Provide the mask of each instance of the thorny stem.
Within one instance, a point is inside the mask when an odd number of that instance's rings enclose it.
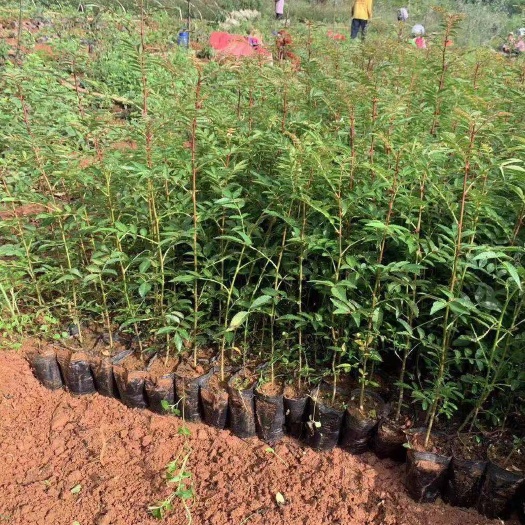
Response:
[[[522,206],[517,218],[512,237],[511,241],[511,245],[515,245],[522,227],[525,221],[525,202]]]
[[[395,422],[399,421],[404,399],[404,384],[407,362],[410,351],[410,335],[407,335],[407,339],[403,351],[402,363],[399,378],[400,389],[397,404],[395,416]],[[416,265],[421,261],[422,254],[420,244],[420,236],[423,211],[425,206],[424,203],[425,191],[426,173],[424,173],[421,179],[420,186],[420,204],[418,212],[418,219],[415,231],[416,236],[417,234],[418,245],[416,253]],[[417,289],[416,285],[417,277],[413,277],[411,302],[415,305],[417,297]],[[413,327],[414,315],[413,309],[409,304],[408,323],[411,329]]]
[[[115,237],[115,244],[119,253],[123,254],[123,247],[115,226],[116,222],[111,186],[111,173],[108,171],[104,171],[106,190],[106,197],[108,201],[108,206],[111,220],[111,224],[115,232],[114,239]],[[124,289],[124,297],[129,315],[133,315],[134,309],[130,297],[128,285],[127,270],[121,257],[118,257],[119,267],[122,278],[122,281]],[[133,322],[133,327],[138,344],[140,353],[143,351],[142,341],[137,323]]]
[[[18,64],[20,62],[21,46],[22,21],[23,0],[19,1],[18,19],[17,36],[17,41],[15,55],[15,59]]]
[[[351,161],[350,184],[350,191],[354,190],[354,170],[356,158],[356,140],[355,117],[355,108],[356,107],[352,106],[350,112],[350,124],[349,139],[351,151]]]
[[[335,271],[335,282],[338,283],[344,254],[343,245],[344,236],[343,227],[343,211],[342,200],[343,178],[342,170],[341,169],[338,183],[338,187],[335,191],[335,197],[338,209],[338,225],[336,230],[338,241],[338,256]],[[332,359],[333,388],[332,395],[332,403],[334,403],[337,391],[337,379],[336,360],[338,352],[334,349]],[[335,347],[339,346],[340,335],[339,330],[334,328],[335,324],[334,314],[332,313],[331,329],[333,342]]]
[[[398,152],[396,156],[396,165],[390,191],[390,198],[387,212],[385,220],[385,227],[380,246],[380,250],[377,261],[377,266],[375,282],[372,297],[371,312],[368,321],[367,333],[365,335],[365,343],[363,351],[362,374],[360,381],[360,395],[359,400],[360,410],[364,411],[365,387],[367,382],[366,378],[367,376],[368,352],[371,344],[375,344],[375,338],[370,337],[373,327],[373,322],[375,310],[379,299],[381,284],[381,269],[378,267],[382,264],[386,245],[388,228],[390,224],[393,212],[393,208],[398,190],[398,177],[400,166],[400,153]]]
[[[281,132],[284,133],[285,132],[288,107],[287,94],[287,83],[285,82],[283,86],[282,113],[281,128]]]
[[[62,216],[62,209],[57,203],[54,193],[55,191],[50,181],[46,171],[44,161],[41,155],[41,152],[33,133],[29,116],[29,110],[20,86],[18,88],[18,97],[21,103],[23,114],[23,118],[27,133],[31,140],[31,146],[41,176],[45,183],[52,202],[54,211],[58,212],[56,217],[58,222],[68,268],[72,276],[73,265],[64,223]],[[74,278],[71,283],[74,311],[72,314],[73,321],[78,328],[78,337],[81,344],[83,340],[79,317],[77,294],[77,288]]]
[[[520,301],[515,305],[509,329],[506,329],[503,325],[510,303],[517,291],[516,289],[513,293],[509,294],[500,314],[494,339],[489,356],[488,362],[486,363],[487,369],[481,394],[478,397],[474,408],[467,416],[458,430],[458,433],[463,430],[470,420],[471,423],[468,431],[472,431],[480,411],[483,405],[493,390],[506,357],[511,340],[513,331],[515,330],[517,321],[521,313],[525,300],[525,295],[523,295]],[[505,342],[499,365],[493,371],[493,367],[499,345],[503,339]],[[500,338],[500,333],[505,330],[505,334]]]
[[[228,319],[230,308],[231,301],[233,294],[235,290],[235,286],[239,272],[241,268],[245,250],[246,247],[243,244],[237,263],[236,269],[233,276],[228,292],[224,314],[224,325],[223,323],[224,333],[221,340],[220,357],[220,373],[221,381],[225,381],[225,358],[226,336],[226,331],[228,324]]]
[[[198,225],[199,221],[197,205],[197,177],[198,171],[196,154],[197,146],[197,115],[202,106],[201,97],[202,79],[202,71],[200,67],[196,67],[198,76],[195,91],[195,98],[194,113],[191,124],[191,138],[190,142],[191,156],[191,176],[193,212],[193,263],[195,275],[193,294],[194,309],[193,328],[193,360],[194,366],[197,366],[197,337],[199,306],[199,289],[197,277],[198,273]]]
[[[476,91],[478,86],[477,86],[479,71],[480,73],[481,63],[477,62],[475,67],[473,79],[473,87]]]
[[[304,246],[306,225],[306,206],[305,202],[302,202],[301,207],[302,218],[300,240],[301,252],[299,258],[299,272],[298,309],[299,317],[302,317],[303,307],[302,308],[303,292],[304,264],[305,252]],[[302,365],[302,356],[303,334],[302,325],[298,329],[299,363],[299,371],[298,384],[299,390],[301,389]]]
[[[80,94],[80,88],[79,81],[76,69],[76,64],[74,58],[72,61],[72,75],[73,73],[75,91],[77,96],[77,101],[79,113],[80,116],[83,120],[85,117],[85,112],[83,107],[82,100]]]
[[[98,276],[98,285],[100,288],[102,298],[103,306],[103,310],[102,317],[108,333],[109,343],[110,348],[113,348],[113,334],[111,329],[111,325],[108,304],[107,297],[108,295],[105,288],[104,281],[102,277],[102,272],[100,272]],[[89,235],[89,239],[93,253],[96,249],[96,243],[93,235]],[[86,208],[83,209],[84,213],[83,217],[88,227],[91,223]],[[89,264],[89,258],[83,241],[81,239],[81,245],[84,252],[86,261],[86,265]]]
[[[377,106],[379,99],[375,96],[372,101],[372,125],[373,127],[378,117]],[[370,164],[374,164],[375,141],[375,134],[373,133],[374,129],[372,131],[371,142],[369,152]],[[372,181],[374,178],[374,173],[372,170]]]
[[[27,271],[35,287],[39,306],[43,306],[43,299],[41,293],[39,281],[36,276],[31,258],[31,248],[23,229],[21,221],[16,212],[14,201],[13,199],[11,202],[11,208],[13,215],[16,219],[16,222],[15,222],[19,237],[21,239],[26,257]],[[11,198],[12,196],[6,181],[5,178],[1,177],[4,188],[7,196]]]
[[[450,280],[449,291],[451,295],[456,295],[456,286],[458,279],[458,267],[462,249],[463,228],[467,196],[469,188],[468,184],[471,167],[470,163],[476,135],[476,130],[475,125],[472,121],[469,128],[469,144],[464,167],[463,178],[463,183],[460,208],[460,212],[457,225],[457,230],[452,271]],[[449,344],[453,331],[453,326],[449,326],[450,308],[450,300],[445,307],[444,318],[442,328],[442,340],[441,349],[439,353],[439,363],[438,372],[436,376],[433,400],[428,416],[428,424],[425,439],[425,447],[429,446],[428,445],[433,425],[437,414],[437,410],[442,397],[441,391],[446,370]]]
[[[441,94],[445,87],[445,79],[449,64],[447,62],[447,50],[448,48],[447,43],[451,35],[453,27],[460,18],[458,15],[448,15],[442,47],[441,49],[442,53],[440,73],[438,88],[438,91],[436,95],[436,103],[434,111],[434,116],[430,132],[431,135],[435,135],[439,124],[439,118],[441,111]]]
[[[272,306],[270,318],[270,327],[271,349],[271,381],[273,385],[275,376],[274,364],[275,360],[275,336],[274,332],[275,316],[277,295],[272,302]],[[281,246],[275,270],[274,289],[277,293],[279,286],[279,273],[282,260],[285,248],[287,233],[287,228],[284,228],[282,239]]]
[[[152,122],[149,116],[148,102],[149,96],[149,92],[146,62],[146,58],[145,21],[146,17],[143,0],[141,0],[140,5],[141,10],[140,29],[140,45],[138,57],[141,74],[142,98],[142,116],[145,127],[145,141],[146,165],[148,169],[147,187],[148,191],[148,204],[150,223],[156,249],[160,275],[159,275],[160,289],[155,295],[155,308],[157,315],[163,318],[165,313],[164,308],[165,274],[164,262],[165,258],[162,249],[160,234],[160,222],[157,209],[156,196],[156,191],[152,174],[153,164],[152,154],[153,152],[153,135]],[[167,344],[167,353],[169,353],[169,344]],[[168,334],[165,342],[169,342]],[[155,283],[156,288],[159,285]]]

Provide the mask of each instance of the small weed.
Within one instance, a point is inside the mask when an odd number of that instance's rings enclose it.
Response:
[[[187,437],[191,435],[191,432],[188,427],[184,426],[183,426],[178,429],[178,434],[183,436]]]
[[[148,509],[153,517],[157,519],[163,519],[167,513],[173,510],[173,501],[177,498],[181,501],[185,510],[188,524],[192,524],[192,517],[188,502],[195,497],[193,486],[191,481],[192,475],[187,469],[187,464],[192,451],[186,446],[178,457],[166,466],[166,481],[168,485],[175,485],[175,489],[171,493],[166,499],[148,507]]]
[[[272,454],[278,459],[285,465],[288,467],[290,466],[288,462],[285,460],[278,454],[276,452],[272,447],[267,447],[265,450],[266,453]]]
[[[161,403],[162,408],[166,413],[172,415],[179,416],[181,415],[181,411],[177,408],[178,403],[173,405],[169,404],[167,400],[162,400]]]

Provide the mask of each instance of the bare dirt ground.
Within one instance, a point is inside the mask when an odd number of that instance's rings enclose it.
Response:
[[[164,478],[165,467],[183,448],[185,438],[177,433],[183,421],[175,417],[155,415],[147,411],[126,408],[119,401],[95,395],[79,398],[62,391],[50,392],[38,383],[21,354],[7,351],[0,354],[0,524],[48,525],[147,525],[160,522],[148,514],[148,506],[167,497],[171,491]],[[473,511],[453,508],[439,502],[434,505],[415,504],[405,493],[402,480],[405,467],[388,461],[379,461],[372,453],[357,457],[337,449],[328,453],[315,452],[288,438],[275,447],[277,456],[266,451],[267,445],[256,439],[244,441],[233,436],[227,431],[220,431],[198,424],[188,424],[191,434],[186,441],[192,450],[188,466],[193,476],[196,498],[191,507],[193,525],[323,525],[334,524],[357,525],[481,525],[503,523],[498,520],[487,520]],[[168,524],[186,524],[187,520],[180,500],[174,500],[174,509],[162,521]],[[275,496],[279,491],[284,497],[284,505],[277,504]]]

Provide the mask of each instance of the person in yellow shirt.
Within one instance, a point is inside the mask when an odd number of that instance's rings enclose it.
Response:
[[[356,38],[361,30],[362,37],[364,38],[365,33],[368,22],[372,16],[372,0],[355,0],[352,9],[351,36],[352,40]]]

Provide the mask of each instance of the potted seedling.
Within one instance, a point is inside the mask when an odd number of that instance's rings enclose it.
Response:
[[[406,484],[409,495],[416,501],[430,503],[435,501],[439,495],[446,478],[451,459],[450,444],[446,434],[434,432],[427,439],[426,428],[410,429],[408,436],[407,445]]]
[[[451,505],[467,508],[475,506],[478,500],[483,478],[487,465],[487,439],[481,434],[468,433],[462,434],[460,433],[452,437],[451,444],[451,450],[452,458],[448,477],[443,488],[443,500]]]
[[[509,436],[503,434],[494,439],[487,449],[487,454],[489,461],[485,476],[478,499],[477,508],[480,513],[490,518],[508,519],[514,509],[515,497],[519,495],[519,490],[525,480],[525,455],[523,451],[523,439],[516,436]]]

